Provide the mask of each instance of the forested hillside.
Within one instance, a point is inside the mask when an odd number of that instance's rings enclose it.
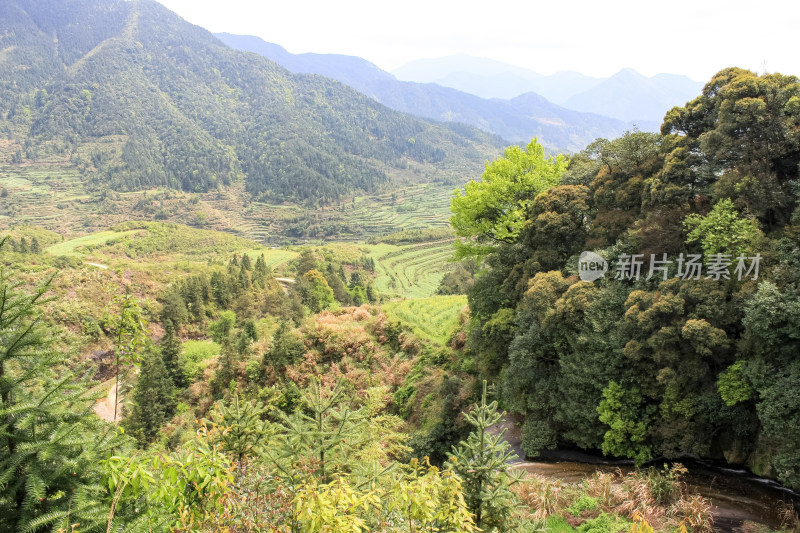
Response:
[[[472,94],[434,83],[419,83],[398,80],[388,73],[360,58],[330,54],[291,54],[279,46],[264,41],[257,37],[226,34],[216,34],[222,41],[237,49],[254,52],[273,60],[295,73],[313,73],[335,78],[395,110],[437,120],[467,124],[498,135],[511,142],[526,142],[535,136],[552,152],[566,151],[577,152],[597,137],[614,137],[631,127],[631,123],[597,114],[577,111],[559,106],[534,93],[528,93],[509,100],[481,98]]]
[[[800,400],[800,191],[797,186],[800,157],[800,84],[796,77],[729,69],[717,73],[696,99],[667,113],[660,135],[635,131],[613,140],[600,139],[570,161],[547,159],[535,142],[525,151],[511,147],[503,160],[488,167],[481,183],[472,183],[453,200],[453,226],[464,239],[459,254],[485,257],[487,267],[469,293],[471,323],[467,346],[487,375],[498,381],[506,407],[524,415],[523,446],[529,455],[565,443],[642,463],[655,458],[692,454],[744,465],[795,488],[800,487]]]
[[[353,192],[373,192],[391,182],[410,165],[419,165],[429,176],[449,178],[479,167],[497,147],[498,139],[468,128],[451,129],[392,111],[334,81],[314,76],[294,76],[271,61],[229,49],[205,30],[189,24],[153,1],[43,0],[13,0],[0,5],[0,128],[4,138],[2,150],[8,164],[67,164],[78,169],[93,189],[106,185],[121,191],[167,187],[195,192],[209,191],[243,179],[251,198],[277,203],[288,201],[325,205]]]

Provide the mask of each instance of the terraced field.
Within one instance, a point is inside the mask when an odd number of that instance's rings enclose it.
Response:
[[[409,299],[391,302],[384,304],[383,308],[387,315],[411,326],[417,336],[424,338],[442,345],[446,344],[459,325],[462,312],[467,305],[467,297],[462,295],[454,296],[433,296],[425,298]]]
[[[434,242],[400,246],[383,244],[365,246],[369,256],[375,260],[377,277],[374,284],[380,293],[407,298],[421,298],[433,295],[445,273],[454,268],[454,264],[447,262],[453,255],[452,239]]]
[[[338,205],[308,209],[295,205],[275,205],[256,202],[247,203],[241,184],[235,184],[223,194],[212,192],[202,195],[202,203],[212,212],[222,214],[213,218],[212,229],[232,231],[256,241],[273,245],[292,242],[332,240],[354,242],[403,230],[449,226],[449,204],[453,187],[433,184],[417,184],[382,194],[344,199]],[[304,237],[291,236],[289,228],[293,225],[309,228],[321,228],[323,232]]]
[[[109,243],[109,242],[122,239],[126,236],[137,232],[137,230],[130,230],[120,232],[109,230],[90,234],[58,243],[47,248],[46,251],[52,255],[63,256],[81,257],[86,254],[85,249]]]
[[[453,186],[437,184],[408,184],[375,195],[344,198],[336,205],[311,208],[293,204],[277,205],[255,202],[244,192],[244,181],[235,182],[227,189],[199,194],[164,190],[125,192],[114,191],[107,194],[85,183],[85,179],[69,161],[48,161],[19,165],[4,163],[0,157],[0,188],[6,192],[0,203],[0,229],[19,223],[30,223],[59,233],[68,237],[98,231],[128,220],[166,220],[201,228],[228,232],[273,246],[309,242],[317,243],[336,241],[358,242],[403,230],[448,227],[449,207]]]
[[[53,228],[59,225],[68,213],[73,221],[91,212],[91,206],[85,203],[89,196],[84,187],[80,173],[67,162],[61,163],[43,163],[32,165],[0,165],[0,189],[5,189],[7,195],[0,203],[0,215],[4,215],[16,223],[28,223],[40,226]]]
[[[124,265],[128,268],[164,268],[190,264],[204,264],[210,261],[226,262],[233,253],[248,254],[254,262],[262,253],[268,266],[275,268],[286,263],[297,256],[298,252],[292,250],[263,247],[252,241],[236,237],[229,234],[191,228],[174,224],[162,223],[134,222],[122,225],[114,229],[93,233],[54,244],[44,250],[52,255],[78,257],[87,262],[115,266]]]

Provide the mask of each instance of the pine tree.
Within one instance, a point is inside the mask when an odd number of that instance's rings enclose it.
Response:
[[[261,254],[257,259],[253,271],[253,275],[252,277],[255,284],[257,281],[259,288],[265,288],[267,281],[271,274],[270,268],[268,267],[266,263],[264,254]]]
[[[165,333],[161,341],[160,349],[163,362],[169,376],[172,380],[175,387],[181,388],[186,385],[181,362],[181,357],[182,345],[176,334],[172,321],[168,320],[164,323]]]
[[[486,404],[487,386],[484,380],[481,403],[465,416],[466,421],[476,428],[465,441],[462,441],[455,447],[448,462],[463,481],[464,495],[468,506],[475,517],[476,526],[488,531],[495,527],[503,530],[515,504],[514,494],[509,488],[514,479],[508,473],[508,461],[516,458],[516,454],[511,450],[508,442],[503,439],[505,431],[495,434],[488,432],[489,428],[501,420],[503,415],[498,410],[496,401]]]
[[[223,343],[221,352],[218,358],[217,366],[214,377],[211,383],[212,393],[215,398],[220,398],[236,377],[236,367],[239,360],[238,353],[230,338],[226,338]]]
[[[356,270],[352,272],[350,279],[349,287],[351,290],[359,286],[363,287],[364,283],[363,280],[363,276],[361,272]]]
[[[276,332],[273,337],[269,350],[264,355],[264,365],[270,364],[277,370],[282,370],[285,366],[293,364],[302,356],[305,350],[305,346],[296,336],[289,321],[281,321]]]
[[[242,269],[249,271],[253,270],[252,269],[252,263],[249,255],[245,253],[242,257],[241,264]]]
[[[212,421],[220,427],[229,428],[223,438],[225,450],[231,452],[240,463],[245,457],[257,451],[265,444],[268,431],[267,425],[262,419],[267,410],[261,402],[248,401],[240,399],[238,394],[234,394],[230,401],[221,401],[216,404],[212,414]]]
[[[133,366],[139,363],[142,349],[150,342],[146,332],[147,323],[142,316],[142,311],[135,297],[128,292],[126,287],[126,293],[115,295],[104,312],[104,321],[114,340],[115,356],[115,395],[118,399],[120,395],[120,384],[126,373]],[[115,402],[114,420],[116,423],[118,415],[117,406],[120,402]]]
[[[211,294],[214,300],[218,304],[220,308],[225,309],[229,307],[231,300],[231,295],[224,275],[216,271],[212,273],[210,280]]]
[[[137,441],[142,448],[155,439],[161,428],[171,417],[174,413],[175,404],[173,383],[167,372],[161,354],[158,350],[151,350],[143,359],[136,385],[131,395],[130,411],[123,424],[126,429]]]
[[[251,285],[251,279],[249,273],[249,269],[245,268],[244,262],[240,268],[238,276],[238,285],[241,290],[246,290],[250,289]],[[249,257],[246,254],[245,257]]]

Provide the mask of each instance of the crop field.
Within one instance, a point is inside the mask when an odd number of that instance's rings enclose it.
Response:
[[[89,198],[85,190],[80,173],[69,165],[53,163],[24,166],[20,165],[0,165],[0,189],[4,189],[6,196],[0,204],[0,213],[16,223],[27,223],[50,228],[66,225],[79,225],[78,221],[91,211],[91,207],[84,202]]]
[[[444,274],[455,267],[449,260],[453,255],[452,239],[434,242],[400,246],[383,244],[365,246],[369,256],[375,260],[377,277],[375,283],[376,288],[380,293],[409,298],[417,298],[433,296]]]
[[[260,246],[252,241],[221,232],[202,230],[170,223],[129,222],[109,230],[97,232],[54,244],[45,249],[50,255],[76,257],[106,265],[126,264],[126,268],[142,269],[162,269],[168,266],[185,265],[199,266],[210,262],[225,263],[233,253],[249,254],[254,262],[262,253],[268,266],[275,268],[286,263],[298,255],[296,251],[285,249],[277,249]]]
[[[446,344],[452,334],[458,327],[462,312],[467,304],[467,298],[463,294],[453,296],[433,296],[425,298],[408,299],[386,303],[383,308],[387,315],[411,326],[417,336],[424,338],[442,345]]]
[[[243,181],[235,182],[223,190],[215,190],[204,193],[191,193],[163,189],[129,192],[102,190],[86,184],[86,178],[68,161],[41,161],[35,163],[16,165],[0,162],[0,187],[5,195],[0,203],[0,230],[24,222],[55,231],[67,238],[100,231],[129,220],[163,220],[199,228],[228,232],[270,246],[338,241],[356,242],[404,230],[448,227],[450,214],[449,205],[454,186],[434,183],[406,183],[372,195],[341,198],[335,205],[319,206],[304,206],[288,203],[276,205],[253,201],[245,191]]]
[[[46,248],[46,252],[58,256],[65,256],[80,257],[86,254],[89,250],[101,245],[105,245],[116,240],[120,240],[126,236],[136,233],[138,230],[119,231],[108,230],[90,234],[58,243]]]
[[[411,185],[386,193],[342,199],[338,204],[310,209],[291,204],[277,205],[255,202],[248,202],[240,184],[235,184],[224,193],[212,192],[202,195],[201,203],[209,214],[209,228],[231,231],[256,241],[273,245],[292,243],[335,241],[355,242],[404,230],[448,227],[450,214],[449,205],[453,186],[426,184]]]

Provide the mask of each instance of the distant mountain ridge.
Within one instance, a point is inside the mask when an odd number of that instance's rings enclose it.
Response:
[[[674,106],[684,104],[698,95],[704,85],[685,76],[673,74],[661,74],[648,78],[631,69],[624,69],[608,78],[595,78],[571,71],[564,71],[545,76],[536,72],[490,59],[459,54],[440,58],[415,60],[392,71],[399,80],[423,83],[435,83],[487,98],[513,98],[527,92],[538,93],[552,102],[573,110],[594,113],[623,120],[644,123],[655,122],[660,124],[666,112]]]
[[[551,151],[578,151],[598,137],[613,138],[633,127],[633,123],[589,113],[571,110],[557,105],[538,95],[529,95],[508,100],[488,99],[437,84],[399,81],[394,76],[362,58],[332,54],[291,54],[283,48],[253,36],[243,36],[221,33],[215,35],[226,44],[239,50],[254,52],[272,60],[295,73],[310,73],[331,77],[356,89],[364,94],[393,109],[427,118],[449,122],[461,122],[498,135],[512,142],[526,142],[535,137]],[[637,123],[641,129],[658,129],[659,121]],[[506,67],[486,63],[486,72]],[[524,75],[524,69],[519,69],[518,76]]]

